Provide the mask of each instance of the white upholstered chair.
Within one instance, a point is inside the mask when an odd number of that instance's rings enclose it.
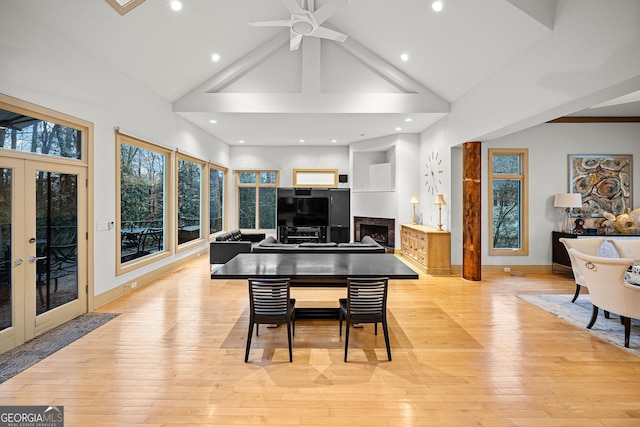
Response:
[[[584,238],[580,239],[576,238],[561,238],[559,239],[564,245],[568,251],[574,277],[576,284],[576,288],[572,303],[576,300],[579,295],[582,286],[586,286],[583,279],[582,273],[574,258],[569,250],[573,248],[580,252],[588,255],[597,256],[601,246],[605,240],[604,238]]]
[[[634,264],[640,264],[640,239],[612,239],[608,241],[613,245],[620,257],[624,258],[628,258],[634,260]]]
[[[570,249],[569,253],[573,256],[582,273],[583,280],[589,291],[593,306],[592,316],[587,328],[591,329],[597,319],[599,308],[619,315],[625,330],[625,347],[629,347],[630,323],[630,318],[640,319],[640,286],[625,283],[625,274],[628,268],[634,261],[629,258],[607,258],[587,255],[579,252],[575,249]]]

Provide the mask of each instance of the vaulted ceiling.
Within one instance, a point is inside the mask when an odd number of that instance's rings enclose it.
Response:
[[[118,72],[127,75],[172,104],[174,112],[229,144],[272,145],[306,144],[311,145],[349,144],[355,141],[398,133],[418,133],[448,114],[454,103],[514,59],[552,33],[558,5],[557,0],[445,0],[442,12],[432,11],[431,0],[350,0],[326,20],[324,26],[348,35],[345,43],[305,36],[299,49],[290,51],[289,28],[248,26],[249,21],[288,20],[291,16],[282,0],[184,0],[181,11],[172,11],[169,0],[135,0],[136,7],[121,16],[112,6],[116,1],[124,5],[127,0],[9,0],[79,46],[83,54],[95,55]],[[302,0],[302,5],[313,11],[329,4],[331,0]],[[217,62],[212,61],[212,54],[220,55]],[[403,53],[408,56],[407,62],[400,59]],[[625,114],[639,115],[636,109]]]

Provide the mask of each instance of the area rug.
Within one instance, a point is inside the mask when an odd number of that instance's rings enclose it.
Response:
[[[92,312],[84,314],[49,331],[19,346],[0,355],[0,383],[5,381],[76,340],[101,326],[119,315],[119,313],[100,313]]]
[[[590,331],[586,327],[591,319],[592,311],[592,306],[590,298],[588,294],[580,295],[575,303],[571,303],[572,295],[546,294],[548,295],[516,295],[521,299],[558,317],[617,346],[640,357],[640,322],[635,319],[631,319],[630,348],[624,348],[624,326],[620,323],[619,316],[612,314],[610,319],[606,319],[602,310],[600,310],[599,316],[595,324]]]

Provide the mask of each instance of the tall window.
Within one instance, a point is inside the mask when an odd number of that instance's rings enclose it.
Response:
[[[125,135],[117,133],[119,165],[118,171],[119,197],[119,204],[117,225],[119,229],[119,248],[121,265],[128,263],[139,265],[139,261],[148,258],[156,259],[155,255],[159,253],[168,253],[166,240],[167,232],[168,169],[170,155],[170,151]]]
[[[236,171],[236,179],[238,207],[238,224],[239,228],[248,229],[276,229],[276,191],[279,176],[277,171]]]
[[[177,227],[178,245],[199,239],[203,237],[202,230],[202,195],[204,162],[179,154],[177,161],[177,172],[178,176],[177,187]]]
[[[209,189],[210,233],[212,234],[224,230],[225,226],[225,190],[227,170],[214,165],[209,165]]]
[[[489,251],[490,255],[528,255],[528,223],[527,166],[528,162],[527,157],[528,153],[527,149],[489,149],[489,208],[491,222],[490,231],[490,246]]]

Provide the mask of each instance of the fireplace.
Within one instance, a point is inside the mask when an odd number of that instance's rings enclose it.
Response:
[[[393,249],[395,246],[395,219],[370,217],[354,217],[354,241],[360,241],[366,234],[388,249]]]

